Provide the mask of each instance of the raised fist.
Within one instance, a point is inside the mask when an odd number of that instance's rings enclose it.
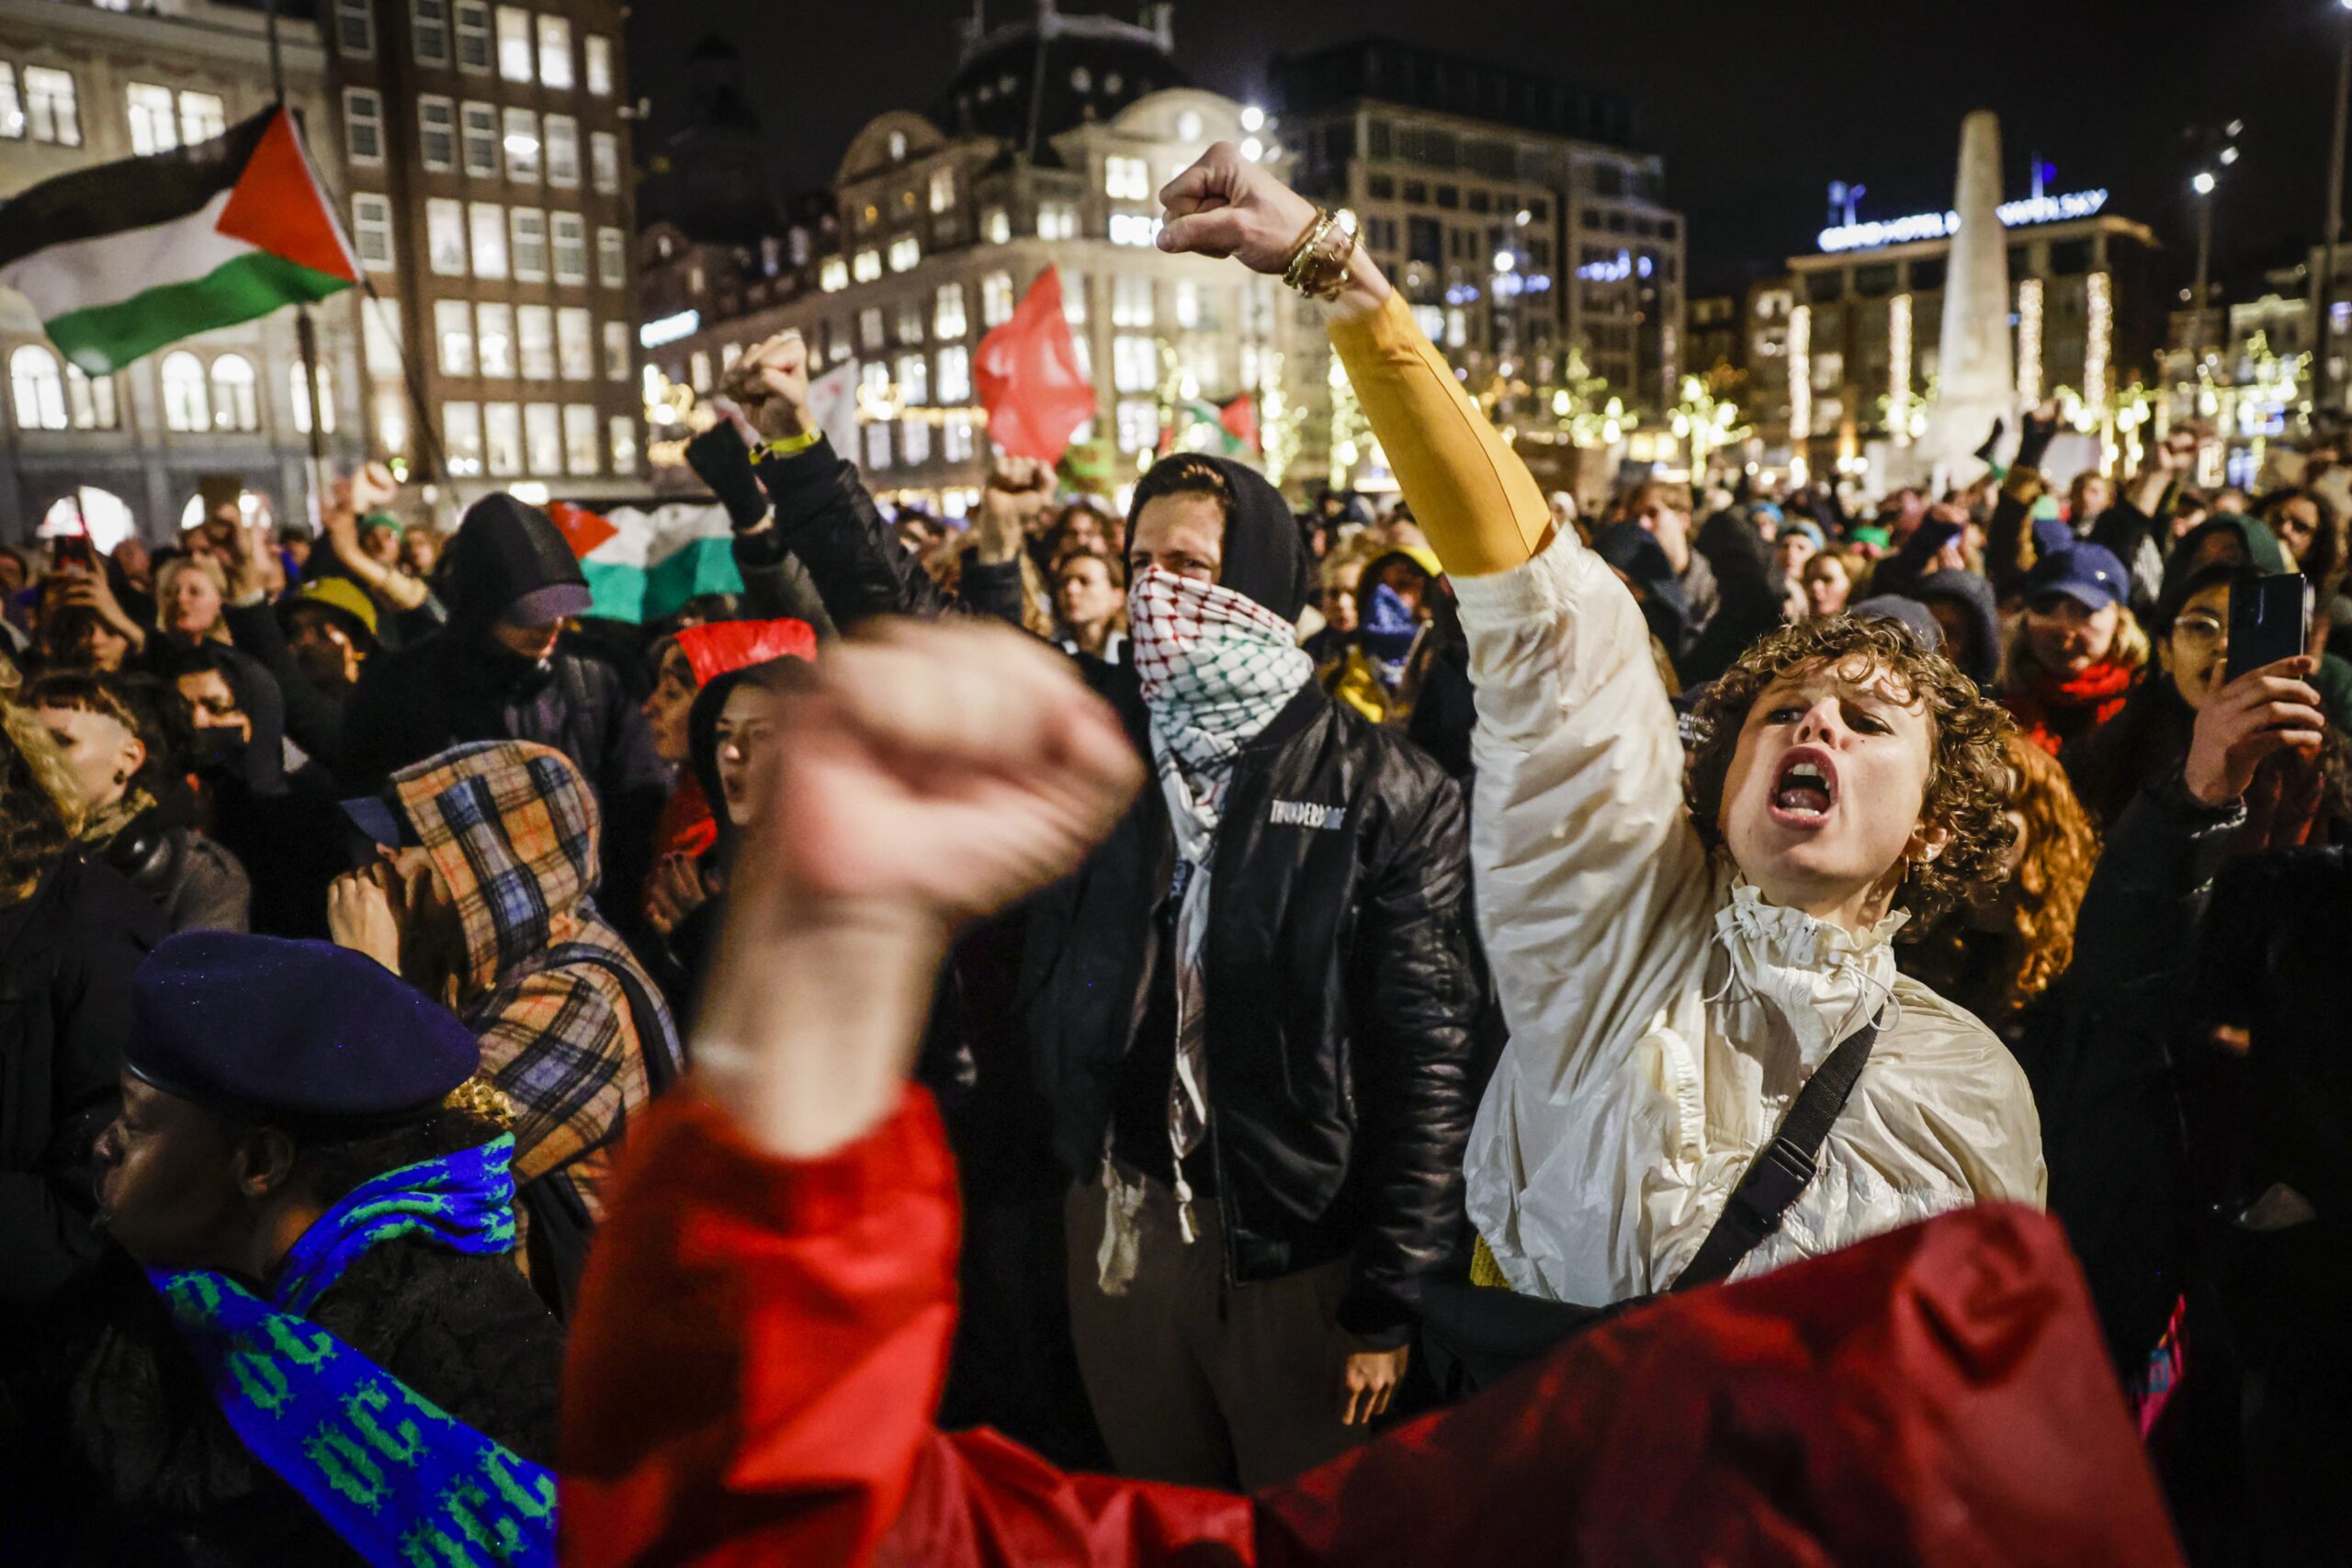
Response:
[[[1231,142],[1219,141],[1162,189],[1159,197],[1164,209],[1164,224],[1157,243],[1164,252],[1238,258],[1254,272],[1280,276],[1317,213],[1315,205],[1295,193],[1260,165],[1246,159]]]
[[[809,374],[807,344],[797,331],[788,330],[748,350],[722,379],[722,394],[740,407],[763,440],[776,440],[801,434],[813,427],[809,412]]]

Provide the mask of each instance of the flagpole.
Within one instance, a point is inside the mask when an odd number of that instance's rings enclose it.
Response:
[[[326,406],[322,399],[314,321],[308,303],[298,303],[296,323],[297,344],[309,408],[309,446],[311,512],[314,525],[322,519],[326,492],[327,459],[323,429]],[[273,95],[279,112],[288,112],[279,26],[279,0],[266,0],[266,33]]]

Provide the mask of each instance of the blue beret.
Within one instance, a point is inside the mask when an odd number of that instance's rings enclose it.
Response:
[[[206,931],[176,934],[158,945],[138,968],[131,982],[131,1028],[123,1056],[128,1070],[168,1093],[218,1109],[297,1123],[397,1124],[427,1112],[478,1070],[481,1046],[456,1017],[368,956],[324,942]]]

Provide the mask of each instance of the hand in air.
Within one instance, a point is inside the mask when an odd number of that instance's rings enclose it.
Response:
[[[796,436],[810,429],[808,355],[806,342],[797,331],[786,331],[746,351],[722,381],[723,396],[739,406],[763,442]]]
[[[1157,243],[1164,252],[1238,258],[1253,271],[1268,275],[1282,275],[1304,234],[1317,218],[1317,207],[1287,187],[1258,164],[1248,161],[1231,142],[1219,141],[1159,192],[1165,220]]]
[[[2305,656],[2279,661],[2245,673],[2222,687],[2197,716],[2183,779],[2191,795],[2209,807],[2222,807],[2245,795],[2263,760],[2288,750],[2313,755],[2323,743],[2325,723],[2319,693],[2303,679],[2316,669],[2316,660]]]

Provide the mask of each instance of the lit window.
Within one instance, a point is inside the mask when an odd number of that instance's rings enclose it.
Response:
[[[1190,281],[1180,281],[1175,288],[1175,312],[1178,327],[1190,331],[1201,327],[1201,298],[1199,285]]]
[[[1114,276],[1113,287],[1113,326],[1117,327],[1151,327],[1154,323],[1154,307],[1152,284],[1150,278],[1130,276]]]
[[[504,109],[503,146],[506,158],[508,179],[517,182],[537,184],[540,178],[540,142],[537,115],[529,109],[511,107]]]
[[[1069,78],[1072,90],[1083,96],[1091,92],[1092,85],[1091,73],[1087,67],[1081,64],[1072,68]]]
[[[118,427],[118,416],[114,378],[109,374],[90,378],[77,367],[68,363],[64,368],[68,411],[72,426],[77,430],[111,430]]]
[[[933,318],[934,336],[944,340],[962,337],[967,330],[964,292],[960,284],[948,284],[941,287],[936,293]]]
[[[335,35],[338,50],[346,56],[364,58],[373,54],[373,20],[370,0],[334,0]]]
[[[552,269],[557,284],[583,285],[587,282],[586,222],[577,212],[559,212],[552,215],[551,226]]]
[[[954,167],[950,166],[934,170],[929,179],[929,209],[933,214],[944,214],[955,206],[956,193],[956,178]]]
[[[930,427],[926,421],[909,419],[901,422],[901,459],[908,466],[919,465],[927,461],[930,455]]]
[[[608,426],[612,472],[620,475],[634,474],[637,465],[637,435],[635,420],[624,415],[610,416]]]
[[[1061,276],[1063,309],[1066,321],[1074,327],[1084,324],[1088,319],[1088,286],[1085,275],[1065,271]]]
[[[471,309],[467,301],[454,299],[435,300],[434,320],[440,370],[445,376],[469,377],[476,373]]]
[[[159,370],[167,429],[186,434],[211,429],[209,391],[203,366],[194,354],[184,350],[166,355]]]
[[[476,306],[478,348],[481,375],[486,378],[510,378],[514,376],[514,333],[513,307],[502,302],[485,302]]]
[[[926,357],[920,354],[901,355],[896,364],[900,402],[909,406],[922,406],[929,401],[929,377]]]
[[[820,287],[824,292],[836,292],[845,288],[849,281],[848,265],[838,256],[826,259],[820,266]]]
[[[560,409],[553,403],[534,402],[525,407],[525,425],[527,471],[538,475],[554,475],[562,471],[563,453]]]
[[[689,355],[688,383],[696,393],[708,392],[712,382],[712,368],[707,352],[697,348]]]
[[[390,204],[385,196],[362,193],[353,197],[353,231],[358,257],[367,271],[387,272],[394,269],[394,259]]]
[[[1114,339],[1114,381],[1115,389],[1124,393],[1153,390],[1160,378],[1157,341],[1147,337],[1121,336]]]
[[[612,132],[591,132],[590,141],[592,181],[594,190],[601,194],[617,194],[620,185],[617,138]]]
[[[0,139],[16,140],[23,138],[26,130],[24,106],[18,91],[14,65],[0,60]]]
[[[446,97],[427,96],[418,98],[418,123],[423,166],[428,172],[444,173],[453,171],[457,167],[458,145],[456,109],[451,100]]]
[[[860,312],[858,320],[861,345],[868,351],[876,350],[883,346],[885,339],[884,313],[879,308],[867,308]]]
[[[346,149],[350,161],[356,164],[380,164],[383,160],[381,98],[378,93],[370,89],[346,88],[345,95]]]
[[[1141,214],[1113,214],[1108,220],[1108,236],[1112,243],[1142,247],[1154,245],[1161,224],[1158,218]]]
[[[1002,323],[1012,314],[1014,304],[1012,277],[1008,273],[999,272],[987,275],[982,283],[982,319],[984,326],[992,327]]]
[[[1104,189],[1112,199],[1142,201],[1149,198],[1149,169],[1148,162],[1142,158],[1114,156],[1105,159]]]
[[[591,34],[582,39],[585,89],[594,96],[610,96],[614,90],[612,41],[606,36]]]
[[[500,136],[498,112],[495,107],[485,103],[469,102],[461,107],[462,151],[465,174],[477,177],[496,177],[500,171]]]
[[[1149,451],[1157,447],[1159,427],[1157,405],[1148,400],[1122,400],[1116,407],[1117,438],[1121,451]]]
[[[605,322],[602,328],[605,373],[607,380],[626,382],[630,377],[631,355],[627,323],[616,321]]]
[[[16,423],[23,430],[62,430],[68,427],[64,384],[58,360],[47,348],[28,344],[15,350],[8,360]]]
[[[570,19],[566,17],[542,14],[537,17],[538,68],[542,85],[551,89],[569,90],[574,84]]]
[[[888,258],[890,270],[897,273],[910,270],[920,262],[921,253],[919,241],[914,235],[903,235],[894,240],[889,246]]]
[[[853,267],[854,276],[860,282],[869,282],[879,278],[882,272],[882,259],[879,252],[870,249],[857,252]]]
[[[596,239],[598,282],[605,288],[620,288],[626,285],[626,244],[623,231],[616,227],[605,226],[598,228]]]
[[[937,367],[937,394],[939,402],[944,406],[956,406],[967,402],[971,396],[968,351],[960,345],[939,350]]]
[[[288,367],[289,402],[296,432],[307,435],[311,430],[311,386],[305,367],[298,360]],[[331,371],[323,364],[320,368],[320,389],[323,415],[323,434],[333,434],[335,423],[334,389]]]
[[[491,70],[492,62],[490,6],[482,0],[455,0],[457,62],[461,70],[485,74]]]
[[[75,84],[71,73],[56,68],[28,66],[23,71],[26,120],[33,141],[76,147],[82,143]]]
[[[488,472],[493,476],[509,477],[518,476],[524,472],[521,410],[517,404],[509,402],[487,404],[484,409],[485,457]]]
[[[887,423],[877,422],[865,425],[865,454],[866,467],[878,470],[886,469],[890,466],[889,426]]]
[[[562,435],[565,472],[575,477],[594,476],[598,470],[598,446],[597,412],[591,404],[570,404],[562,410]]]
[[[483,457],[482,427],[480,406],[474,402],[451,400],[443,403],[443,445],[451,477],[457,478],[477,476],[482,471]]]
[[[593,319],[585,308],[567,307],[557,310],[556,321],[559,367],[561,378],[570,381],[586,381],[594,379],[595,372],[595,348]]]
[[[922,343],[923,336],[923,313],[920,301],[909,300],[899,304],[897,318],[897,339],[901,344],[910,344]]]
[[[125,89],[132,151],[138,155],[149,155],[171,150],[178,145],[175,105],[171,89],[150,84],[131,83]]]
[[[1037,233],[1040,240],[1065,241],[1076,238],[1078,223],[1076,208],[1072,204],[1047,202],[1039,204],[1037,219]]]
[[[504,209],[496,204],[477,202],[469,205],[469,215],[473,275],[484,278],[504,278],[507,275],[506,222]]]
[[[1203,124],[1200,115],[1194,111],[1188,110],[1181,113],[1175,125],[1178,141],[1188,142],[1198,141],[1202,137]]]
[[[974,426],[963,419],[951,419],[943,427],[943,457],[949,462],[965,462],[973,457],[975,448]]]
[[[889,156],[892,162],[902,162],[907,154],[908,145],[907,139],[903,132],[894,131],[889,134],[888,144]]]
[[[181,145],[192,145],[221,136],[226,128],[224,101],[219,95],[184,90],[178,96]]]
[[[428,265],[435,276],[464,276],[468,269],[468,250],[464,213],[461,204],[455,199],[431,198],[427,200]],[[386,201],[387,220],[389,223],[389,205]]]
[[[538,381],[553,380],[556,377],[553,313],[549,307],[540,305],[523,305],[516,308],[515,316],[519,367],[522,379]]]
[[[1008,210],[1001,207],[991,207],[983,213],[980,227],[981,238],[989,243],[1008,243],[1012,235]]]
[[[499,6],[496,13],[497,50],[500,74],[506,81],[520,83],[530,83],[533,73],[532,44],[529,12],[520,7]]]
[[[210,374],[214,428],[236,432],[251,432],[259,429],[257,379],[253,363],[238,354],[222,355],[213,362]]]
[[[1466,312],[1458,307],[1446,310],[1446,344],[1456,349],[1465,346],[1467,339],[1467,322]]]
[[[576,188],[580,182],[579,123],[573,117],[550,114],[545,119],[545,156],[547,179],[550,186],[564,188]]]
[[[415,59],[420,65],[446,67],[449,62],[449,40],[447,0],[412,0],[413,39]]]
[[[517,282],[537,282],[546,280],[548,266],[547,220],[544,210],[514,208],[509,214],[513,276]]]

